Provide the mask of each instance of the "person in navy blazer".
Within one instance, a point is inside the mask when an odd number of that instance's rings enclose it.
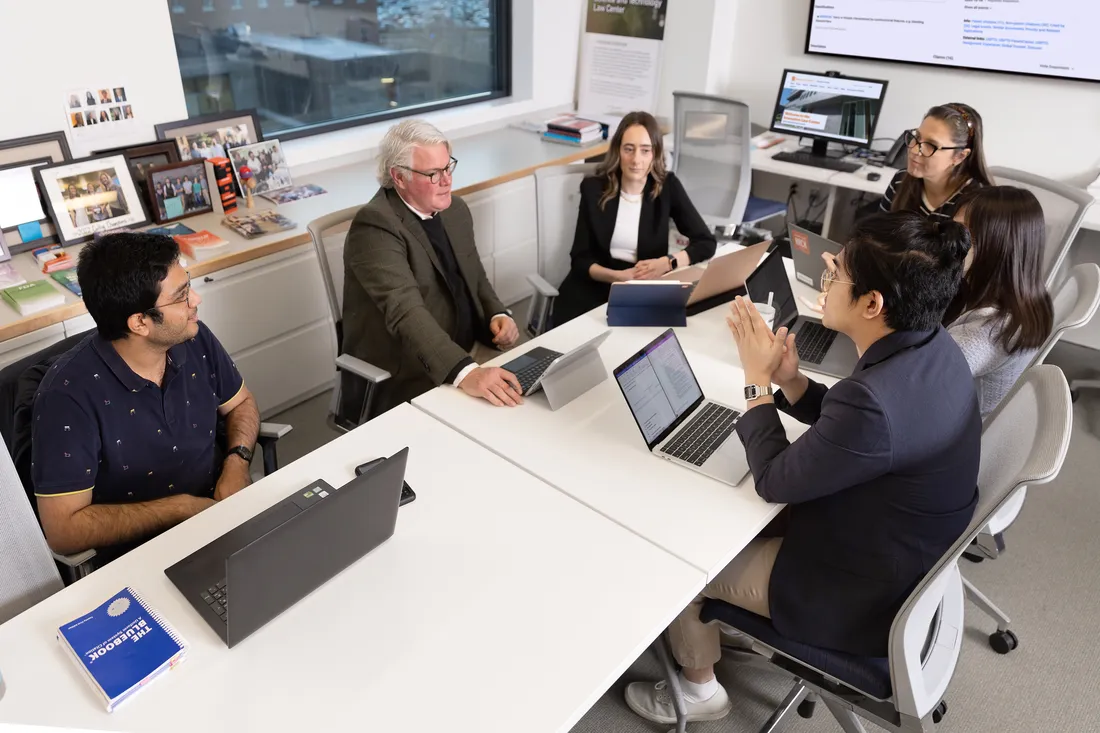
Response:
[[[633,112],[624,117],[611,140],[608,153],[596,176],[585,178],[580,185],[581,201],[571,257],[571,269],[559,289],[551,319],[553,325],[559,325],[608,301],[611,283],[637,279],[656,279],[673,270],[709,259],[716,251],[717,241],[691,202],[682,184],[674,174],[666,169],[661,131],[654,117],[646,112]],[[689,242],[684,251],[669,255],[670,219]]]
[[[745,447],[757,493],[767,501],[788,504],[775,537],[758,537],[714,579],[669,629],[673,650],[681,666],[690,719],[713,720],[726,714],[732,705],[712,673],[720,654],[718,627],[700,623],[699,610],[705,598],[718,598],[770,619],[775,629],[789,639],[822,648],[868,657],[886,657],[890,626],[909,593],[967,528],[976,506],[981,434],[980,410],[967,362],[951,336],[938,324],[957,291],[970,241],[965,228],[953,221],[933,222],[912,211],[873,216],[861,221],[840,256],[827,268],[823,324],[852,338],[861,357],[852,375],[828,389],[799,372],[795,338],[782,327],[773,335],[751,302],[736,298],[728,319],[745,373],[747,409],[735,428]],[[676,721],[666,695],[652,683],[635,683],[627,690],[628,705],[646,718],[666,724]],[[811,427],[791,444],[780,421],[780,410]]]

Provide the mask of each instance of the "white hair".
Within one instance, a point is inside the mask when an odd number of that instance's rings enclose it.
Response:
[[[381,142],[379,151],[377,177],[379,184],[384,188],[393,188],[395,184],[391,172],[394,167],[410,167],[412,163],[412,152],[414,147],[445,144],[450,154],[451,144],[440,130],[426,121],[419,119],[407,119],[391,127],[385,134]],[[404,171],[400,174],[407,181],[411,173]]]

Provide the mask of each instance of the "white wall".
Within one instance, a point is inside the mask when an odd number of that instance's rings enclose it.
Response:
[[[5,102],[5,113],[0,115],[0,140],[62,130],[68,126],[63,94],[68,90],[81,87],[126,86],[128,99],[134,105],[136,123],[129,136],[116,144],[153,140],[153,124],[186,117],[186,108],[176,59],[167,3],[162,0],[37,0],[33,3],[0,2],[0,70],[0,96]]]
[[[810,0],[741,0],[736,23],[727,40],[734,48],[732,75],[723,94],[749,103],[755,123],[766,124],[774,106],[783,68],[829,70],[890,80],[877,136],[896,137],[904,128],[916,126],[930,106],[948,102],[964,102],[978,109],[986,124],[988,158],[991,164],[1011,166],[1082,185],[1094,179],[1100,166],[1100,84],[860,60],[803,54]]]
[[[116,144],[153,140],[153,124],[187,118],[187,114],[166,0],[37,0],[32,4],[2,0],[0,4],[0,67],[6,71],[0,79],[0,99],[7,101],[6,114],[0,115],[0,140],[60,130],[68,124],[62,96],[68,89],[108,84],[126,86],[138,120],[130,138]],[[447,133],[476,129],[499,119],[573,104],[583,0],[514,0],[513,17],[514,97],[425,115]],[[370,158],[389,122],[287,142],[286,153],[295,172],[308,173],[313,170]]]

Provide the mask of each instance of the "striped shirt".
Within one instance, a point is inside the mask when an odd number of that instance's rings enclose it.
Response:
[[[963,193],[981,185],[973,179],[969,180],[941,205],[934,209],[930,208],[926,196],[922,193],[921,200],[918,210],[923,216],[939,219],[953,219],[958,209],[958,202]],[[890,212],[898,189],[903,179],[909,174],[903,169],[894,176],[880,202],[880,209],[884,212]]]

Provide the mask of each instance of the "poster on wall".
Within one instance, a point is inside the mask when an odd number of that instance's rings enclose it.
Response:
[[[113,147],[133,139],[136,122],[135,108],[126,86],[104,86],[100,87],[84,87],[67,91],[63,99],[66,117],[65,127],[76,158],[88,155],[91,151]]]
[[[586,24],[581,53],[581,68],[578,110],[620,116],[634,110],[654,111],[660,77],[660,55],[664,34],[667,0],[586,0]]]

